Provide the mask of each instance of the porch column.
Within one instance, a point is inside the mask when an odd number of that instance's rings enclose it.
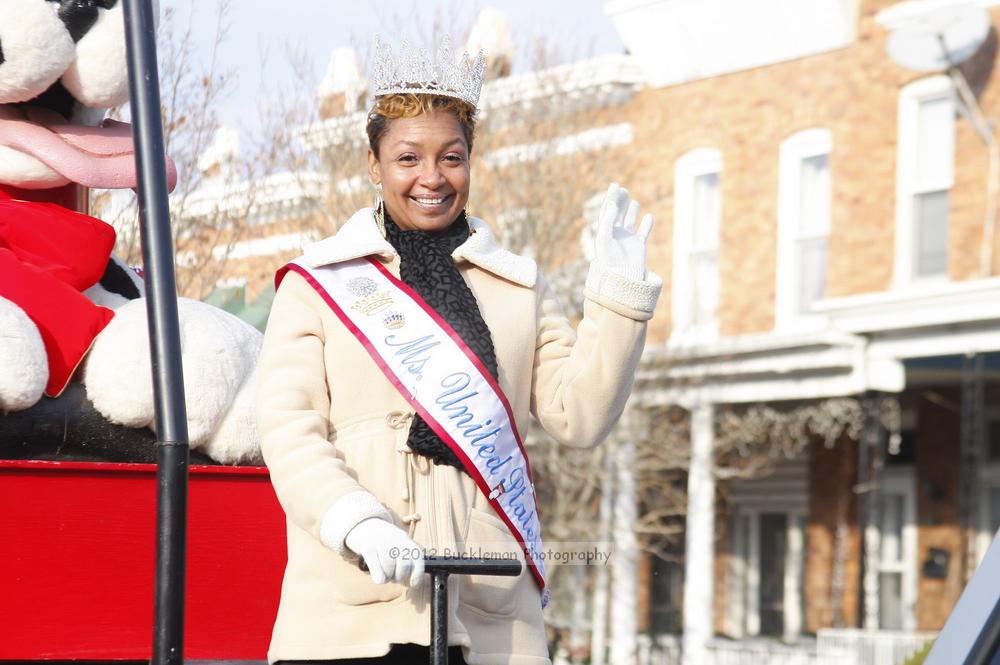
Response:
[[[595,577],[595,585],[592,610],[591,657],[591,665],[605,665],[607,654],[607,630],[609,591],[608,566],[596,566]],[[598,530],[600,543],[609,543],[612,539],[611,533],[614,490],[614,456],[609,450],[605,455],[603,468],[601,496],[599,507]]]
[[[638,543],[635,531],[637,516],[636,493],[634,470],[636,453],[634,442],[630,439],[618,441],[616,452],[616,489],[614,497],[614,546],[612,579],[611,618],[611,642],[610,665],[635,665],[637,655],[638,607]]]
[[[859,442],[858,496],[859,520],[862,531],[861,620],[863,629],[876,630],[880,627],[879,566],[881,550],[881,489],[879,485],[883,460],[881,448],[881,427],[878,417],[878,396],[873,393],[868,393],[861,398],[862,418],[862,429]]]
[[[694,406],[691,412],[691,455],[687,491],[688,497],[686,527],[685,577],[683,603],[683,665],[698,665],[707,662],[707,644],[714,632],[713,614],[715,485],[713,469],[714,429],[714,404],[707,403]]]
[[[959,467],[960,489],[958,500],[960,523],[966,544],[965,550],[955,560],[961,571],[963,584],[968,583],[978,564],[976,532],[980,524],[980,518],[983,508],[976,499],[979,493],[978,466],[981,460],[980,453],[986,449],[986,425],[984,415],[984,386],[985,354],[969,353],[964,357],[962,365],[960,407],[961,417],[959,447]]]

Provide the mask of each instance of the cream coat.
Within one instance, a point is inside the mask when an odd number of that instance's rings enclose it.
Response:
[[[413,412],[354,337],[300,275],[289,272],[275,295],[261,358],[258,409],[263,452],[279,500],[287,516],[288,560],[269,655],[269,660],[373,657],[385,654],[392,643],[430,644],[429,584],[408,588],[397,584],[374,585],[342,540],[353,525],[370,516],[393,520],[421,545],[438,550],[470,548],[520,553],[512,536],[467,474],[452,467],[434,465],[409,451],[406,441]],[[624,408],[644,342],[646,324],[661,287],[653,273],[642,283],[592,271],[587,281],[584,318],[575,333],[547,283],[538,276],[533,262],[498,248],[485,222],[472,218],[473,235],[453,253],[461,273],[475,295],[493,337],[499,368],[499,383],[509,399],[519,430],[524,433],[532,413],[549,434],[570,446],[593,446],[605,437]],[[449,589],[449,643],[464,646],[466,661],[473,665],[549,664],[538,585],[526,567],[519,578],[452,577]],[[399,257],[377,231],[369,208],[358,212],[336,235],[306,248],[304,260],[316,267],[363,256],[376,256],[398,276]]]

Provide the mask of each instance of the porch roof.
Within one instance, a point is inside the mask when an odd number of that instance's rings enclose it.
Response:
[[[816,399],[860,394],[867,390],[898,392],[906,387],[905,359],[1000,351],[1000,277],[960,282],[939,282],[912,288],[826,300],[815,306],[821,322],[810,331],[775,331],[719,338],[715,340],[647,346],[637,378],[634,402],[641,406],[673,404],[684,406],[700,403],[737,403]]]

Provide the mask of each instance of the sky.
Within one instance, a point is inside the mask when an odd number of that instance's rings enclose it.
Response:
[[[479,9],[489,5],[505,11],[515,43],[525,47],[540,38],[556,50],[557,61],[618,52],[624,48],[603,8],[603,0],[287,0],[230,0],[228,7],[229,34],[219,47],[220,64],[236,73],[235,88],[218,110],[223,123],[253,130],[256,106],[264,88],[275,91],[297,78],[288,56],[289,44],[304,56],[296,61],[307,64],[297,77],[318,85],[334,47],[366,47],[377,33],[394,43],[404,35],[422,44],[421,33],[427,33],[435,18],[458,42],[474,21]],[[201,62],[207,62],[213,45],[217,10],[221,0],[160,0],[161,9],[172,7],[179,22],[191,20]],[[515,59],[514,70],[523,69],[528,59],[523,51]]]

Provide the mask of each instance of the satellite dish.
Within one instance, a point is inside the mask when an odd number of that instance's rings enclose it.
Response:
[[[990,19],[985,9],[968,1],[942,0],[914,0],[896,5],[880,13],[876,18],[882,26],[891,31],[887,41],[887,53],[894,62],[908,69],[921,72],[940,71],[959,64],[974,54],[986,39],[990,28]]]

